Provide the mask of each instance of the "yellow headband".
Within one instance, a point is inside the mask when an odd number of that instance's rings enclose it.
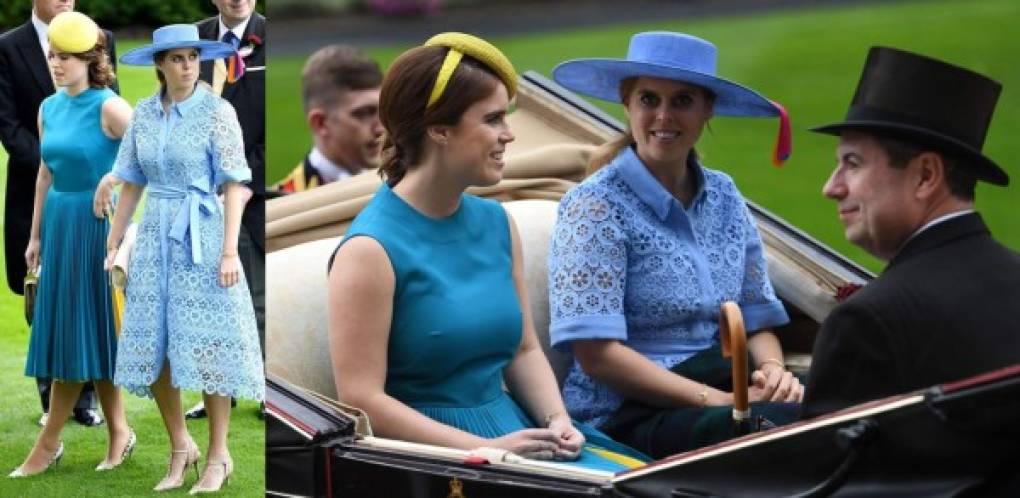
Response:
[[[67,53],[84,53],[94,48],[98,41],[98,33],[99,29],[95,22],[87,16],[81,13],[68,11],[56,15],[50,22],[47,33],[50,43],[57,51]]]
[[[509,98],[513,98],[516,93],[517,85],[517,75],[511,63],[499,49],[484,40],[468,34],[455,32],[437,34],[425,42],[424,46],[442,46],[450,48],[438,73],[425,109],[431,108],[440,98],[445,90],[450,78],[465,54],[481,62],[496,73],[507,88]]]

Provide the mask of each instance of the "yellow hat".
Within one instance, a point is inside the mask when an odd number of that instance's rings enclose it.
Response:
[[[68,53],[81,53],[86,52],[94,48],[98,40],[99,28],[91,18],[81,13],[68,11],[60,13],[51,20],[48,29],[48,36],[51,46],[57,51]]]
[[[464,54],[468,55],[481,62],[494,71],[506,86],[508,91],[508,97],[513,98],[516,93],[517,85],[517,74],[511,62],[499,49],[486,41],[469,34],[454,32],[446,32],[434,36],[425,42],[424,46],[444,46],[450,49],[439,72],[427,105],[429,108],[439,100],[450,78]]]

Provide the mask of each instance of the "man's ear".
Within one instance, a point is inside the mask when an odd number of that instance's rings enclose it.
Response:
[[[319,135],[324,128],[324,124],[327,118],[327,114],[322,108],[313,108],[307,113],[306,118],[307,124],[314,135]]]
[[[915,164],[917,174],[916,178],[915,193],[918,199],[930,199],[945,187],[946,165],[941,154],[933,151],[923,151],[911,161]]]
[[[444,146],[448,143],[451,130],[450,126],[442,125],[433,125],[426,128],[426,133],[427,137],[439,145]]]

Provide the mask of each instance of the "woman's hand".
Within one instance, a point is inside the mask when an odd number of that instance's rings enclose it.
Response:
[[[106,257],[104,261],[104,270],[109,271],[113,268],[114,262],[119,249],[117,246],[111,246],[107,248],[107,253]]]
[[[526,458],[541,460],[550,460],[554,459],[559,448],[560,435],[555,430],[535,428],[536,429],[523,429],[498,438],[489,439],[487,445],[506,450]]]
[[[752,373],[752,384],[749,389],[749,401],[753,402],[760,401],[791,402],[799,403],[803,400],[804,387],[792,373],[777,365],[767,364]]]
[[[230,287],[237,284],[240,278],[241,266],[240,260],[238,254],[236,253],[223,254],[221,260],[219,276],[219,284],[223,287]]]
[[[93,214],[98,218],[104,218],[108,213],[112,213],[113,205],[113,189],[118,184],[118,180],[108,173],[100,181],[96,189],[93,202]]]
[[[30,271],[39,266],[40,248],[40,238],[31,238],[29,242],[24,255],[27,267]]]
[[[585,442],[585,438],[581,432],[574,426],[568,415],[562,413],[549,418],[548,428],[554,432],[558,438],[558,447],[554,454],[554,460],[571,461],[576,460],[580,455],[581,448]]]

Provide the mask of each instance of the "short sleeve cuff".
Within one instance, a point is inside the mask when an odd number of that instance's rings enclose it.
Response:
[[[789,317],[785,309],[781,303],[777,301],[771,301],[771,302],[748,305],[742,305],[741,309],[746,330],[750,332],[781,326],[790,322]]]
[[[586,339],[613,339],[623,341],[627,339],[627,330],[625,317],[621,315],[587,315],[554,320],[550,327],[550,340],[553,347],[562,352],[570,352],[569,346],[571,341]]]
[[[238,168],[226,170],[218,170],[216,174],[215,184],[218,186],[227,182],[246,183],[251,182],[251,172],[250,168],[245,167],[243,168]]]
[[[143,186],[147,184],[147,179],[140,171],[128,169],[127,168],[115,167],[111,172],[114,177],[127,182]]]

